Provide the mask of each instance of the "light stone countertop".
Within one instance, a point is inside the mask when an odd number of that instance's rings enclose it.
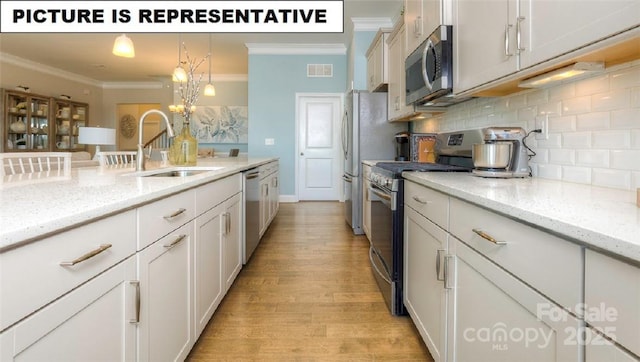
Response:
[[[636,192],[598,187],[587,185],[536,178],[512,179],[494,179],[477,177],[470,174],[427,172],[404,172],[403,176],[407,179],[493,211],[508,217],[596,249],[600,249],[636,262],[640,262],[640,208],[636,206]]]
[[[0,252],[51,235],[124,211],[185,190],[199,186],[275,160],[277,158],[234,158],[208,158],[198,159],[197,167],[224,167],[219,170],[211,171],[186,177],[138,177],[127,175],[136,171],[133,167],[124,168],[116,166],[73,168],[70,175],[60,176],[50,176],[45,173],[5,176],[0,182]],[[150,162],[148,169],[159,168],[159,164]]]

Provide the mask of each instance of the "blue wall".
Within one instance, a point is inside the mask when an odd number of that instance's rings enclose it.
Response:
[[[360,31],[358,32],[354,32],[352,43],[349,50],[352,54],[354,61],[353,79],[354,83],[353,89],[358,90],[367,90],[367,81],[366,77],[367,63],[366,53],[377,32],[375,31]]]
[[[249,55],[248,115],[249,119],[249,141],[248,148],[249,156],[256,157],[280,157],[280,194],[285,195],[294,195],[296,182],[295,165],[297,158],[295,154],[296,131],[295,98],[296,93],[344,93],[347,76],[346,55]],[[333,64],[333,78],[310,78],[306,76],[307,64]],[[265,146],[265,138],[273,138],[276,143],[272,146]]]

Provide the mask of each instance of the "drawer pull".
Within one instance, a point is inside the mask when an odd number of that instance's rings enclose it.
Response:
[[[180,235],[172,242],[170,244],[164,245],[163,244],[164,248],[170,249],[177,245],[179,243],[184,239],[187,237],[185,236],[187,235],[183,234],[181,235]]]
[[[417,196],[413,196],[412,199],[421,204],[424,204],[425,205],[429,203],[429,201],[422,200],[421,198]]]
[[[484,239],[489,241],[497,245],[505,245],[508,244],[504,241],[499,241],[495,239],[486,233],[481,230],[477,229],[472,229],[472,231]]]
[[[130,285],[134,285],[136,289],[135,300],[135,318],[129,320],[129,323],[134,324],[136,324],[140,322],[140,306],[141,302],[140,293],[140,281],[135,280],[133,281],[129,281]]]
[[[99,248],[89,252],[71,261],[64,261],[59,263],[60,266],[73,266],[80,263],[85,261],[95,256],[112,247],[112,244],[102,244]]]
[[[183,208],[181,208],[172,214],[167,216],[163,216],[164,219],[166,220],[170,220],[182,214],[187,210]]]

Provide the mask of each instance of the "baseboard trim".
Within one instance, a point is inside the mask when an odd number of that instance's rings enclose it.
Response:
[[[279,202],[284,203],[296,203],[299,201],[296,195],[280,195],[279,198]]]

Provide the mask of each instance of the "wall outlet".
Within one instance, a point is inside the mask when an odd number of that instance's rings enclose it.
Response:
[[[275,144],[275,140],[272,138],[265,138],[265,145],[270,146]]]
[[[540,115],[535,117],[535,129],[540,129],[543,131],[540,133],[536,133],[535,135],[535,139],[538,140],[546,140],[549,138],[548,131],[548,115]]]

